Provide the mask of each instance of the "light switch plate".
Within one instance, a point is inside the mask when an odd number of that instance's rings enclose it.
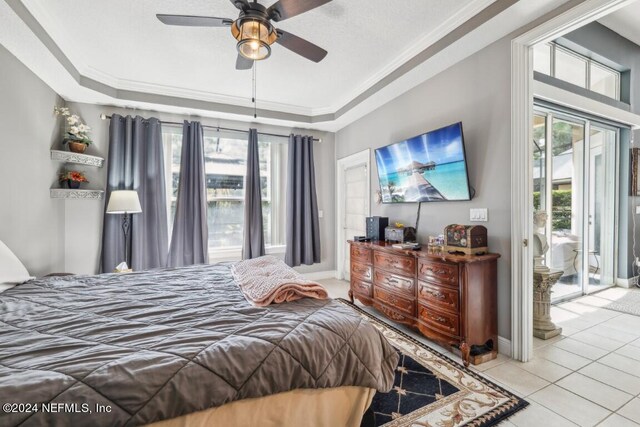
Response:
[[[323,218],[324,214],[323,210],[319,210],[318,212],[318,216],[319,218]]]
[[[473,222],[487,222],[488,220],[488,209],[484,208],[473,208],[475,209],[470,209],[470,221]]]
[[[640,205],[638,205],[639,206],[636,206],[635,214],[636,212],[636,214],[640,214]]]

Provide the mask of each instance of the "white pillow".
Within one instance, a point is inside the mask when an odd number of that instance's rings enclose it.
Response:
[[[11,250],[0,240],[0,284],[20,284],[34,278],[29,275],[27,270]]]

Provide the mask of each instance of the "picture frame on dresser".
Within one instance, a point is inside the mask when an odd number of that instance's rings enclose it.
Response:
[[[497,261],[500,255],[491,253],[479,255],[451,254],[424,246],[421,250],[408,250],[395,248],[390,244],[382,241],[364,242],[350,241],[351,277],[349,295],[352,304],[356,300],[375,309],[391,320],[417,330],[426,337],[442,345],[459,349],[465,366],[482,363],[496,358],[498,350],[497,317]]]

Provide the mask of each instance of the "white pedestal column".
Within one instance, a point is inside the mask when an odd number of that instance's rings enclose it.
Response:
[[[538,338],[543,339],[548,339],[558,335],[562,332],[562,328],[557,327],[551,320],[550,312],[552,287],[563,274],[561,270],[534,271],[533,276],[534,293],[533,298],[533,335]]]

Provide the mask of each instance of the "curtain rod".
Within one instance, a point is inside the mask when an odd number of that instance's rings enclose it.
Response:
[[[203,128],[212,129],[218,131],[228,131],[233,132],[248,133],[248,131],[239,129],[221,127],[217,126],[202,125]],[[269,136],[287,138],[289,137],[289,135],[275,134],[272,133],[258,132],[258,134]],[[181,126],[183,123],[167,121],[159,121],[164,124],[169,124]],[[102,113],[99,117],[103,120],[109,119],[110,120],[112,116]],[[321,143],[323,139],[313,138],[313,141]]]

